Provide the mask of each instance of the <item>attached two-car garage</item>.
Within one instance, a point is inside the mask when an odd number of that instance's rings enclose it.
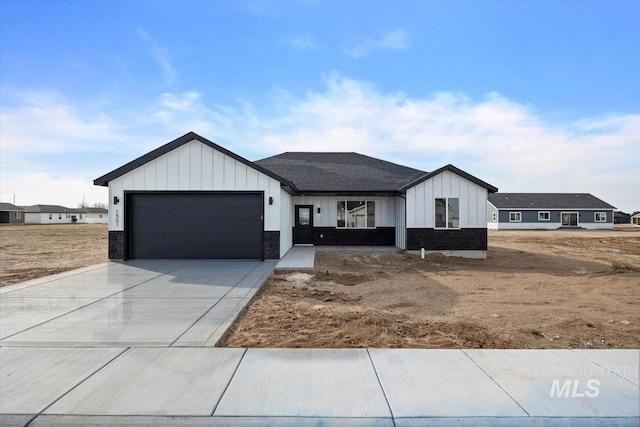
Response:
[[[133,259],[263,259],[263,239],[264,197],[262,192],[127,192],[126,197],[126,227],[127,251],[126,258]]]

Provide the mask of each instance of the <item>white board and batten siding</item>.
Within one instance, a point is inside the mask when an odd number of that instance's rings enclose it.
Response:
[[[193,140],[109,182],[109,231],[120,231],[124,230],[124,191],[264,191],[264,231],[281,231],[281,186],[280,182],[196,140]],[[113,205],[114,196],[119,199],[120,203]],[[273,204],[269,206],[269,197],[273,197]]]
[[[459,198],[460,208],[460,228],[487,228],[487,201],[488,193],[486,189],[458,175],[447,170],[407,190],[406,195],[406,228],[435,228],[435,199],[447,197]]]
[[[293,196],[293,205],[313,205],[313,223],[314,227],[337,227],[337,201],[375,201],[375,227],[396,227],[396,206],[395,197],[379,197],[357,196]],[[320,207],[320,213],[317,212]]]
[[[282,258],[292,246],[293,238],[294,214],[293,200],[292,196],[282,189],[281,188],[280,201],[280,216],[281,214],[280,223],[281,227],[280,234],[280,257]]]

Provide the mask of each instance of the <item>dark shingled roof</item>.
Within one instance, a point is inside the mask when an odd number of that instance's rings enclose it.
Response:
[[[81,210],[87,213],[95,213],[100,214],[104,213],[104,214],[108,213],[108,209],[99,207],[88,207],[81,209]]]
[[[24,211],[25,209],[21,207],[8,203],[0,202],[0,211]]]
[[[499,209],[615,209],[615,207],[603,201],[588,193],[493,193],[488,196],[489,202]]]
[[[256,161],[256,164],[294,183],[299,192],[396,192],[427,174],[426,172],[355,153],[289,152]]]
[[[84,213],[84,211],[80,209],[67,208],[63,206],[57,205],[51,205],[37,204],[39,205],[26,206],[26,213]]]

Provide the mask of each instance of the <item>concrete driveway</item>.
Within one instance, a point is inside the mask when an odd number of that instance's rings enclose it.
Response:
[[[208,260],[139,260],[123,263],[104,263],[19,284],[0,289],[0,346],[104,347],[189,346],[213,346],[248,301],[269,276],[275,266],[274,262]]]

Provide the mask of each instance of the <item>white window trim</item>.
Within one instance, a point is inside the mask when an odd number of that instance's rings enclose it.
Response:
[[[458,218],[459,227],[448,227],[449,221],[449,212],[447,207],[446,212],[445,222],[446,226],[444,227],[439,227],[435,226],[435,211],[436,207],[435,202],[438,199],[445,199],[445,206],[448,207],[449,205],[449,199],[458,199],[458,208],[459,212],[458,213],[461,217],[460,206],[460,197],[434,197],[434,229],[441,230],[459,230],[462,228],[461,225],[462,223],[461,218]]]
[[[365,201],[365,223],[367,223],[366,219],[368,214],[367,207],[369,202],[373,202],[376,206],[377,204],[375,199],[356,200],[352,200],[336,199],[336,210],[337,208],[337,203],[342,201],[345,205],[345,210],[346,210],[347,202],[360,202]],[[345,217],[345,226],[343,227],[337,225],[338,219],[336,215],[336,224],[335,229],[345,230],[368,229],[374,229],[378,227],[375,224],[375,209],[374,212],[374,227],[363,226],[365,227],[348,227],[347,225],[348,223]],[[345,213],[346,216],[346,211]]]
[[[606,212],[594,212],[594,222],[602,223],[603,222],[607,222],[606,217]],[[602,215],[604,219],[598,220],[598,215]]]
[[[522,222],[522,214],[521,212],[511,211],[509,213],[509,222]],[[512,219],[512,214],[516,214],[516,215],[518,219]]]
[[[551,214],[550,216],[550,211],[538,211],[538,221],[550,221],[550,220]],[[541,214],[547,214],[547,218],[541,218]]]

